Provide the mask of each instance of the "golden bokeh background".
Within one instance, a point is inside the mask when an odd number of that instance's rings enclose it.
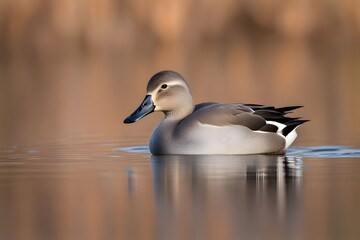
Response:
[[[162,114],[153,114],[135,125],[125,126],[121,121],[137,107],[143,97],[147,81],[155,72],[165,69],[172,69],[181,73],[188,79],[196,101],[247,102],[282,106],[292,104],[306,106],[295,114],[312,121],[299,129],[301,136],[297,141],[297,145],[337,144],[360,146],[360,111],[358,105],[360,101],[360,5],[358,0],[334,1],[319,0],[273,1],[262,0],[188,1],[175,1],[79,0],[0,0],[0,141],[1,145],[24,144],[29,145],[45,141],[89,134],[125,139],[129,136],[148,136]]]

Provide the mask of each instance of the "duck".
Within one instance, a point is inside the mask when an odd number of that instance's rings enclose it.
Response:
[[[235,103],[228,104],[224,103],[208,102],[194,104],[192,94],[188,83],[182,75],[174,71],[166,70],[157,73],[150,78],[147,85],[146,95],[140,105],[132,114],[125,118],[124,123],[128,124],[136,122],[154,112],[164,112],[164,117],[154,129],[149,141],[149,149],[152,155],[236,155],[259,154],[284,154],[286,149],[293,143],[297,136],[296,130],[298,126],[308,121],[286,116],[290,112],[303,106],[294,106],[278,107],[257,104]]]

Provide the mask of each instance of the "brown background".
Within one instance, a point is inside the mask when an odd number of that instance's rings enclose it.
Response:
[[[147,81],[155,72],[165,69],[172,69],[181,73],[188,79],[196,101],[247,102],[282,106],[290,104],[307,106],[295,114],[313,120],[300,128],[299,145],[338,144],[360,146],[360,111],[359,105],[360,75],[360,9],[358,0],[334,1],[319,0],[275,1],[258,0],[254,1],[237,0],[215,1],[167,1],[63,0],[1,0],[0,5],[0,139],[1,145],[23,144],[30,145],[40,142],[89,134],[121,138],[132,136],[148,136],[161,115],[155,114],[132,126],[124,126],[121,121],[138,106],[143,97]]]

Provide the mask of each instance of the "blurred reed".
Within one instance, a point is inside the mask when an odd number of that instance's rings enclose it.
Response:
[[[141,0],[136,1],[118,0],[50,0],[0,0],[0,41],[1,59],[6,55],[21,52],[45,54],[53,51],[74,50],[86,50],[91,51],[99,49],[113,51],[135,48],[140,44],[156,44],[179,45],[188,51],[197,46],[209,41],[222,41],[239,32],[244,33],[272,35],[304,41],[318,41],[323,42],[340,41],[359,41],[360,35],[360,4],[358,0],[331,1],[325,0],[312,1],[308,0],[285,1],[279,0],[270,1],[264,0],[252,0],[197,1],[183,0],[168,1],[162,0],[151,1]]]
[[[51,139],[92,132],[126,136],[131,135],[149,135],[159,117],[149,116],[147,120],[130,127],[121,124],[123,118],[133,110],[143,96],[146,83],[151,74],[164,69],[172,69],[180,72],[188,79],[196,101],[247,102],[278,105],[305,105],[297,114],[313,121],[300,129],[302,144],[355,144],[360,146],[360,111],[355,107],[360,100],[360,5],[358,0],[331,1],[325,0],[312,1],[308,0],[283,1],[251,0],[195,1],[97,0],[0,0],[0,144],[31,143],[39,139]]]

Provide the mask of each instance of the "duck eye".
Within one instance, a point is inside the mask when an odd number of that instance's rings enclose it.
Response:
[[[163,84],[161,87],[162,89],[166,89],[168,85],[167,84]]]

